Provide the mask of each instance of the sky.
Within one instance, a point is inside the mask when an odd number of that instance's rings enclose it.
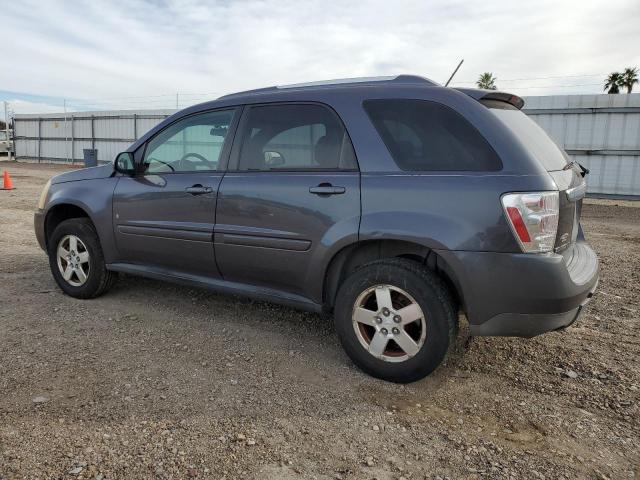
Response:
[[[600,93],[607,73],[640,65],[640,0],[594,1],[584,0],[526,1],[386,0],[342,1],[208,0],[98,0],[88,1],[23,0],[3,3],[1,29],[4,45],[0,73],[0,101],[6,100],[14,113],[39,113],[62,112],[65,102],[68,111],[87,110],[184,107],[231,92],[274,85],[338,78],[415,73],[444,84],[460,59],[465,59],[451,86],[472,86],[482,72],[493,72],[499,89],[520,95]]]

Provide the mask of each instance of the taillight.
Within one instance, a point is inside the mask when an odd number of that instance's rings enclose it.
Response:
[[[558,226],[559,210],[559,192],[542,192],[510,193],[502,196],[502,203],[506,216],[514,234],[523,252],[528,253],[536,253],[552,251],[555,243]]]

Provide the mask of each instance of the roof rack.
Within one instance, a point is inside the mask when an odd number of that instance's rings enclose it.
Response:
[[[383,83],[416,84],[421,84],[433,86],[438,84],[424,77],[413,75],[399,75],[395,76],[360,77],[339,79],[326,80],[270,87],[263,88],[234,93],[220,97],[220,99],[228,98],[243,95],[249,95],[273,92],[281,90],[318,87],[327,87],[339,85],[344,85],[342,86]]]
[[[369,83],[382,82],[407,83],[422,83],[433,84],[435,83],[423,77],[412,75],[399,75],[395,76],[358,77],[326,80],[278,86],[276,88],[280,89],[299,88],[320,86]]]

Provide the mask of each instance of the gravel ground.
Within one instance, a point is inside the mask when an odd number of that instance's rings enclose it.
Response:
[[[4,163],[18,189],[0,195],[0,479],[37,478],[131,479],[138,478],[356,479],[519,478],[636,478],[640,476],[640,364],[640,205],[630,202],[588,201],[583,211],[583,226],[602,263],[600,288],[578,325],[533,339],[467,338],[465,326],[449,362],[425,380],[404,387],[372,379],[356,369],[342,351],[327,318],[269,304],[132,277],[123,277],[114,289],[101,298],[83,302],[65,296],[57,289],[33,234],[32,213],[44,182],[64,167]]]

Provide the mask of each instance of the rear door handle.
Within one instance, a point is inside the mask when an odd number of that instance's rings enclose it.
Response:
[[[310,187],[309,190],[310,193],[320,195],[330,195],[343,194],[346,192],[346,188],[341,186],[332,186],[331,184],[327,184],[323,183],[315,187]]]
[[[199,184],[197,184],[187,188],[184,190],[194,196],[196,195],[200,195],[210,193],[214,190],[210,187],[206,187]]]

